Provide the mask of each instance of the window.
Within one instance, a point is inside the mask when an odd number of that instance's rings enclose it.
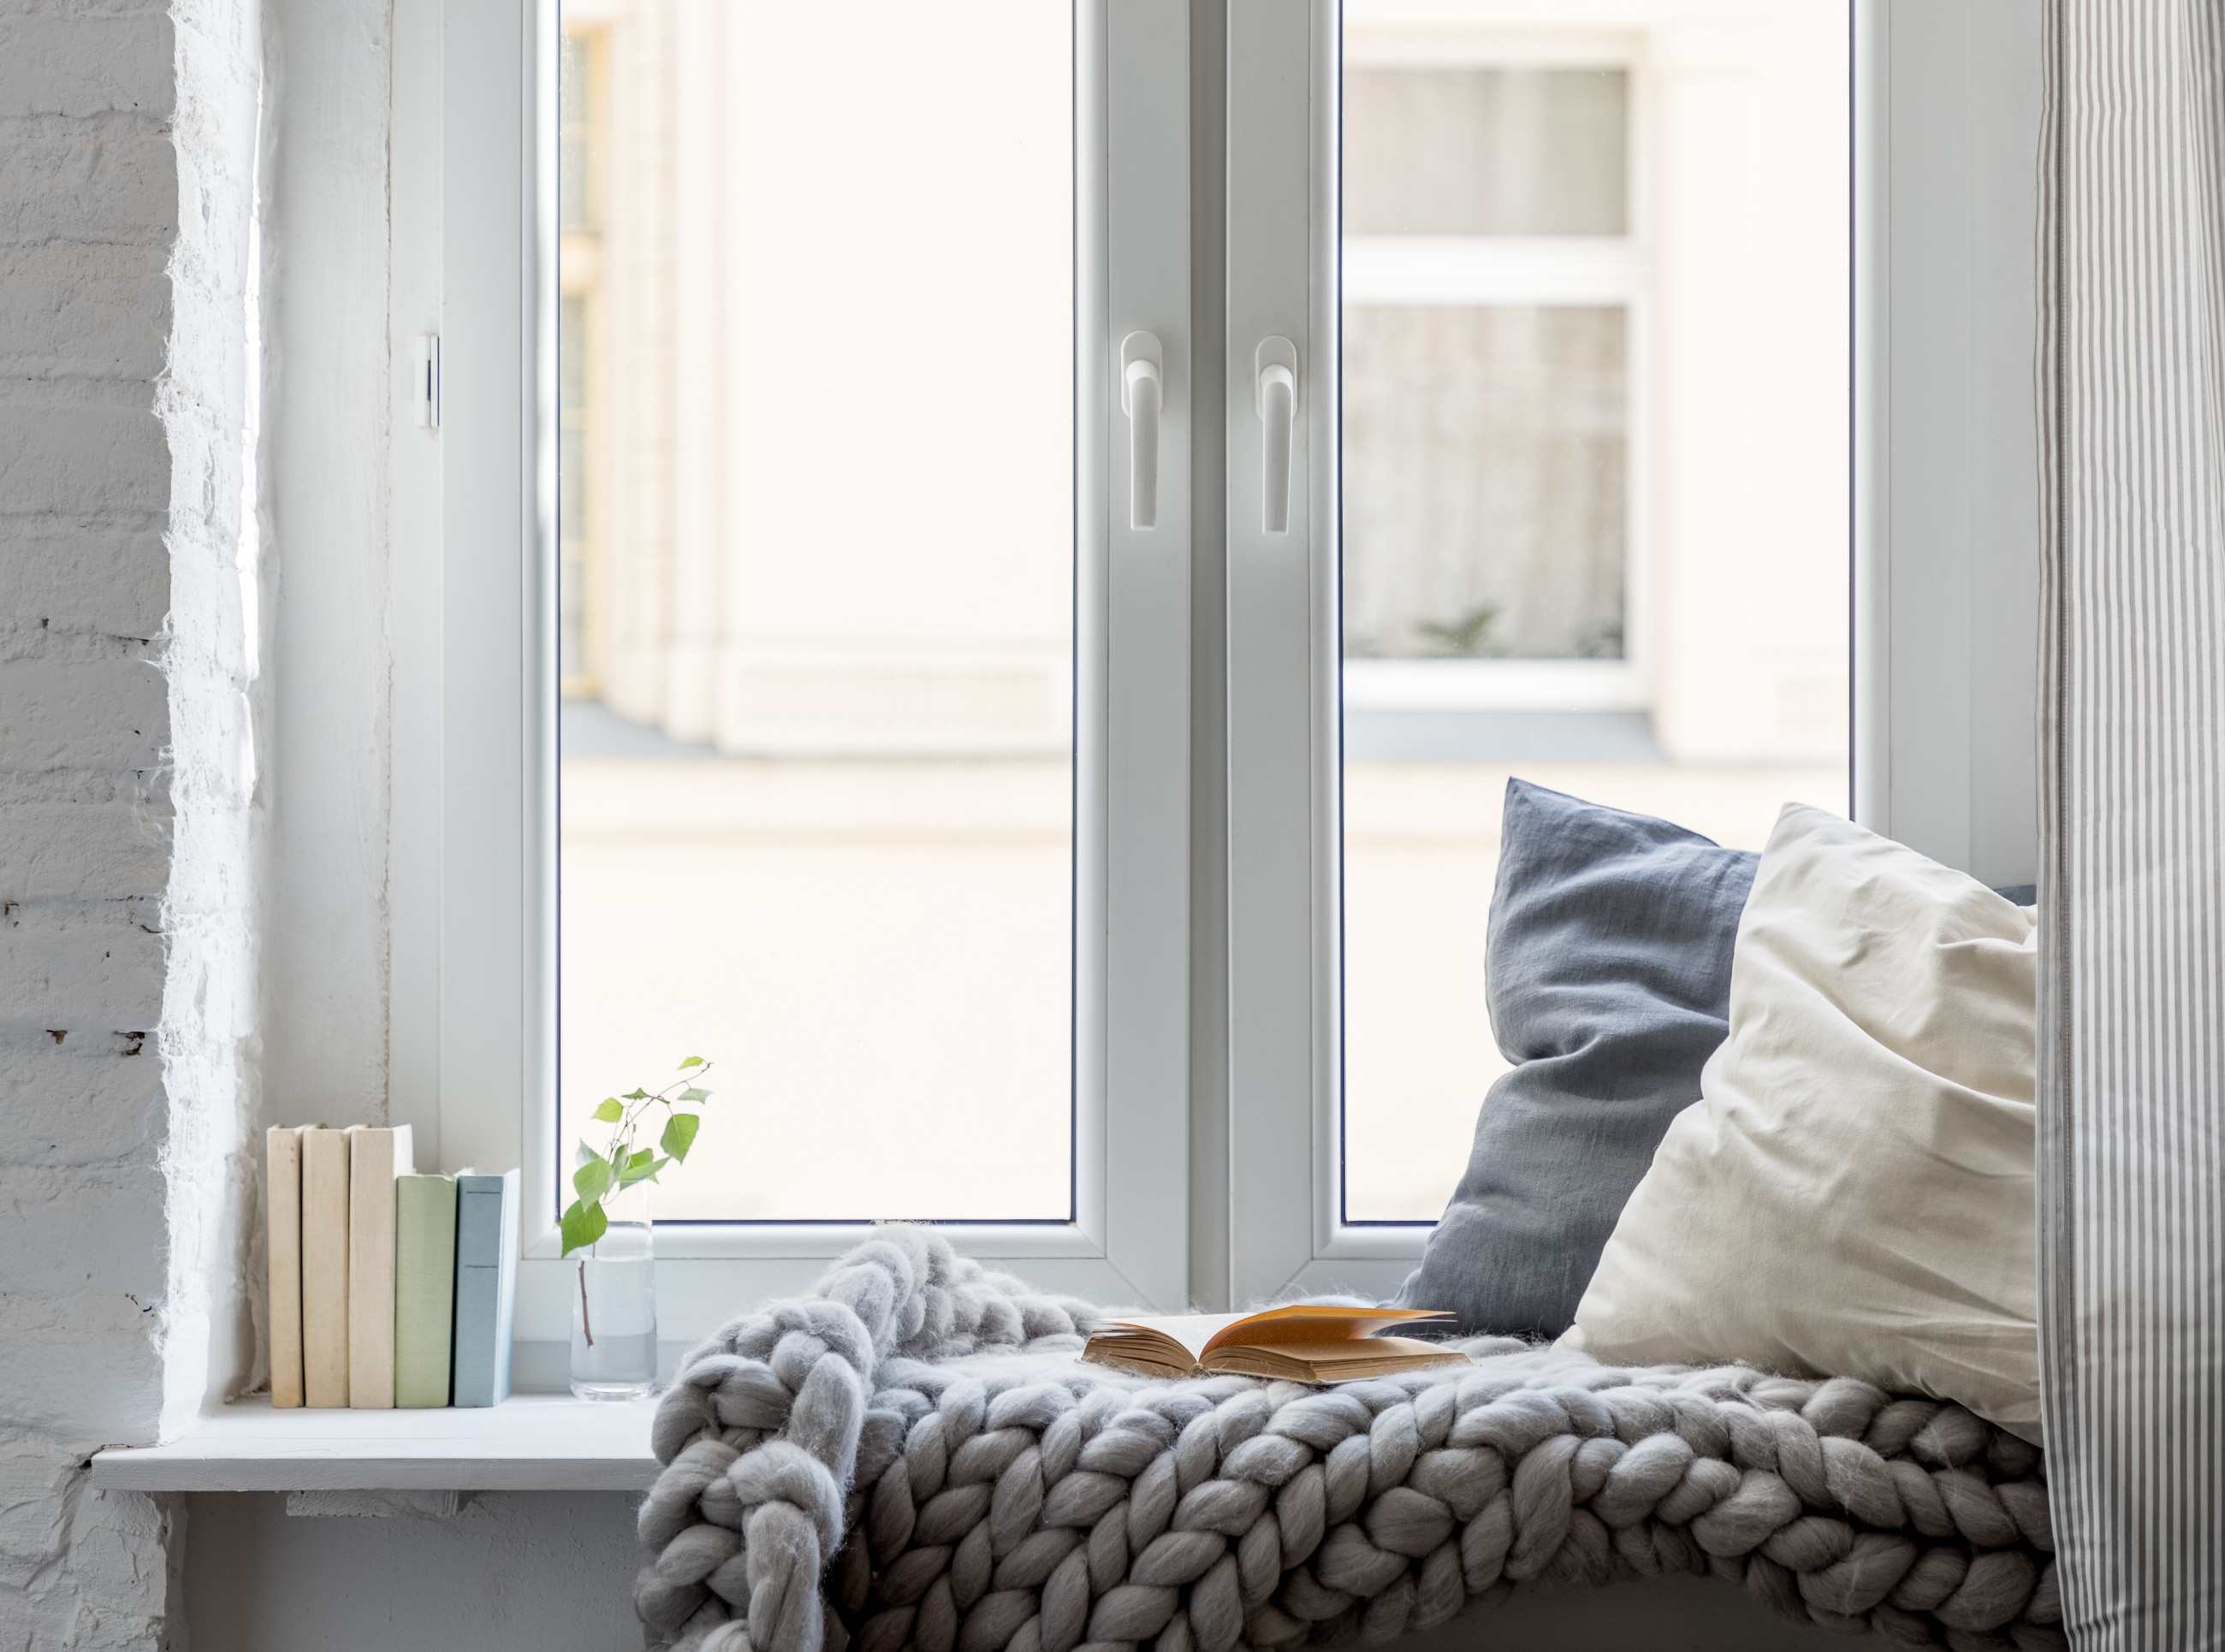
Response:
[[[574,1140],[595,1104],[698,1054],[715,1062],[713,1111],[696,1153],[659,1180],[660,1220],[821,1222],[897,1217],[1063,1223],[1073,1219],[1074,600],[1073,28],[1059,8],[1011,0],[962,9],[881,8],[865,35],[843,7],[618,5],[565,14],[559,377],[562,389],[559,887],[561,1139]],[[574,202],[591,196],[605,211],[592,241],[573,229]],[[573,317],[590,293],[606,345],[599,353]],[[581,352],[594,364],[587,408],[573,412]],[[595,100],[579,88],[606,60]]]
[[[714,1111],[693,1162],[662,1190],[660,1285],[667,1336],[696,1336],[751,1295],[801,1285],[875,1218],[945,1219],[973,1253],[1108,1301],[1238,1301],[1291,1286],[1389,1292],[1417,1256],[1499,1059],[1482,1007],[1499,794],[1510,772],[1756,845],[1787,798],[1847,807],[1848,768],[1848,16],[1803,0],[1613,0],[1575,18],[1550,1],[901,5],[397,0],[395,340],[438,335],[438,425],[397,434],[394,1106],[446,1164],[524,1162],[529,1195],[520,1338],[561,1337],[554,1222],[582,1107],[688,1054],[719,1062]],[[1887,827],[1955,796],[1951,764],[1915,761],[1926,682],[1890,595],[1960,567],[1946,495],[1929,516],[1858,521],[1857,794]],[[1886,387],[1855,351],[1871,408],[1962,405],[1904,355]],[[1856,426],[1857,503],[1881,496],[1875,426]]]
[[[1347,1222],[1433,1222],[1459,1177],[1478,1105],[1505,1063],[1480,1010],[1499,794],[1511,774],[1759,848],[1784,801],[1848,808],[1847,215],[1828,185],[1847,168],[1847,36],[1828,7],[1751,3],[1732,21],[1691,6],[1652,3],[1575,26],[1554,6],[1503,7],[1422,33],[1354,7],[1344,27],[1343,339],[1344,1092],[1341,1212]]]

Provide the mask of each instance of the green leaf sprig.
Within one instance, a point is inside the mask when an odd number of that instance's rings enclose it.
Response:
[[[638,1087],[624,1096],[605,1098],[589,1117],[614,1127],[607,1152],[599,1153],[583,1139],[577,1147],[573,1182],[578,1199],[561,1214],[561,1229],[564,1256],[598,1241],[608,1229],[605,1199],[641,1181],[655,1182],[666,1165],[684,1161],[700,1127],[700,1106],[712,1093],[696,1082],[711,1069],[700,1057],[690,1056],[680,1064],[679,1076],[655,1092]],[[663,1125],[655,1147],[637,1145],[652,1122],[651,1109],[664,1109]]]

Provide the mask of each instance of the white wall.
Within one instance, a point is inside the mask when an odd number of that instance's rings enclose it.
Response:
[[[268,1123],[384,1123],[387,1103],[389,649],[388,601],[388,151],[391,28],[386,0],[265,0],[270,114],[265,154],[266,390],[273,414],[266,434],[268,637],[274,693],[269,750],[263,1083]]]

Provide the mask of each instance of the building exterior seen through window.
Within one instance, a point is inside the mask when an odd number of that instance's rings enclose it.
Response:
[[[597,687],[589,664],[596,651],[588,642],[597,514],[590,499],[598,463],[595,385],[599,375],[594,331],[600,269],[597,176],[601,156],[598,114],[607,96],[602,80],[605,34],[575,30],[561,35],[560,56],[558,397],[559,486],[559,672],[567,697],[592,696]]]
[[[1073,43],[1068,8],[1022,0],[945,7],[576,0],[563,8],[563,437],[560,871],[561,1138],[568,1143],[595,1103],[699,1054],[719,1064],[713,1110],[688,1162],[662,1177],[659,1219],[1069,1218],[1072,1210]]]
[[[1729,845],[1759,848],[1784,801],[1848,807],[1848,51],[1843,10],[1801,0],[1613,0],[1578,9],[1549,0],[1347,0],[1343,81],[1344,1216],[1349,1221],[1433,1221],[1464,1166],[1477,1111],[1505,1061],[1486,1014],[1486,943],[1503,788],[1510,775],[1687,826]]]
[[[1065,6],[1000,0],[960,8],[793,6],[567,0],[561,63],[561,1089],[567,1139],[595,1101],[692,1054],[719,1060],[737,1129],[712,1129],[662,1194],[661,1216],[694,1219],[1065,1218],[1072,1199],[1073,237],[1070,18]],[[1842,15],[1802,0],[1347,0],[1344,73],[1341,426],[1345,1152],[1341,1210],[1349,1221],[1434,1221],[1501,1058],[1485,1011],[1485,943],[1503,788],[1512,774],[1758,848],[1783,801],[1847,804],[1847,60]],[[945,498],[945,510],[887,511],[895,497]],[[900,441],[872,421],[905,408]]]
[[[1344,647],[1347,658],[1623,658],[1626,592],[1630,308],[1639,279],[1627,209],[1630,76],[1627,68],[1377,67],[1360,62],[1345,76]]]

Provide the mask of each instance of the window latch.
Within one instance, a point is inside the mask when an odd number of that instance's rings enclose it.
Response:
[[[1260,342],[1255,358],[1257,374],[1255,405],[1263,426],[1262,475],[1264,531],[1269,534],[1287,534],[1290,526],[1292,459],[1297,401],[1297,354],[1295,345],[1286,338],[1272,335]]]
[[[1163,408],[1162,357],[1161,345],[1154,334],[1139,331],[1129,333],[1121,344],[1121,406],[1130,423],[1130,455],[1129,525],[1132,530],[1149,530],[1156,528],[1158,486],[1160,428]]]
[[[437,429],[441,422],[441,339],[438,334],[424,334],[415,339],[413,360],[413,425],[418,428]]]

